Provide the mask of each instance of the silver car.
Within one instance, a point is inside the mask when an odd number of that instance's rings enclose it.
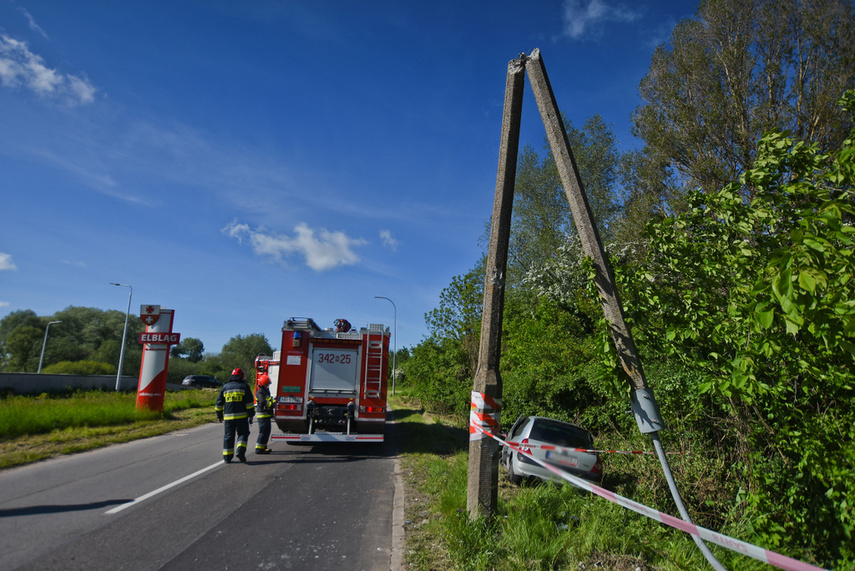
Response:
[[[537,416],[520,416],[506,436],[508,441],[517,443],[518,448],[529,451],[532,456],[555,466],[561,470],[599,485],[602,480],[602,465],[597,454],[590,452],[582,452],[566,449],[579,449],[590,450],[594,447],[592,434],[583,428],[572,424],[549,418]],[[502,449],[501,464],[507,468],[510,481],[518,485],[527,477],[560,482],[566,481],[522,454],[505,445]]]

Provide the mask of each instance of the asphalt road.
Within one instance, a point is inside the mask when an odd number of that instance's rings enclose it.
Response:
[[[400,567],[403,545],[403,498],[392,437],[382,444],[334,444],[294,446],[274,441],[272,455],[257,456],[250,452],[248,464],[221,463],[222,427],[216,423],[194,429],[60,458],[0,472],[0,569],[126,570],[243,569],[394,571]]]

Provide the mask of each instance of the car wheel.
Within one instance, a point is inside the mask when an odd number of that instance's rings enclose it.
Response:
[[[514,472],[513,467],[513,461],[512,457],[509,461],[507,466],[508,468],[509,479],[512,484],[519,486],[522,482],[522,477]]]

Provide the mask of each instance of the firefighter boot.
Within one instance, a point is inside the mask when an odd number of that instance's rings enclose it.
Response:
[[[256,447],[255,452],[257,454],[270,454],[273,450],[267,447]]]
[[[242,463],[243,463],[247,462],[245,454],[246,452],[246,448],[244,447],[239,446],[237,450],[236,455],[237,459]]]

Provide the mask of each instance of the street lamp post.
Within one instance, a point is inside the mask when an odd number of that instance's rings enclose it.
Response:
[[[51,324],[61,323],[61,321],[50,321],[47,325],[45,332],[38,369],[37,373],[41,373],[42,366],[44,357],[46,343],[47,341],[49,329]]]
[[[396,355],[397,351],[396,347],[397,341],[396,325],[397,321],[397,309],[395,304],[390,298],[382,296],[375,296],[375,298],[388,300],[393,305],[394,311],[394,327],[393,334],[394,332],[393,358],[392,381],[392,394],[395,395],[395,389],[396,361]]]
[[[130,309],[132,293],[132,286],[128,284],[125,284],[110,282],[111,285],[120,286],[129,288],[129,292],[128,303],[124,325],[120,354],[115,390],[118,392],[120,388],[120,383],[122,372],[125,347],[129,313]]]

